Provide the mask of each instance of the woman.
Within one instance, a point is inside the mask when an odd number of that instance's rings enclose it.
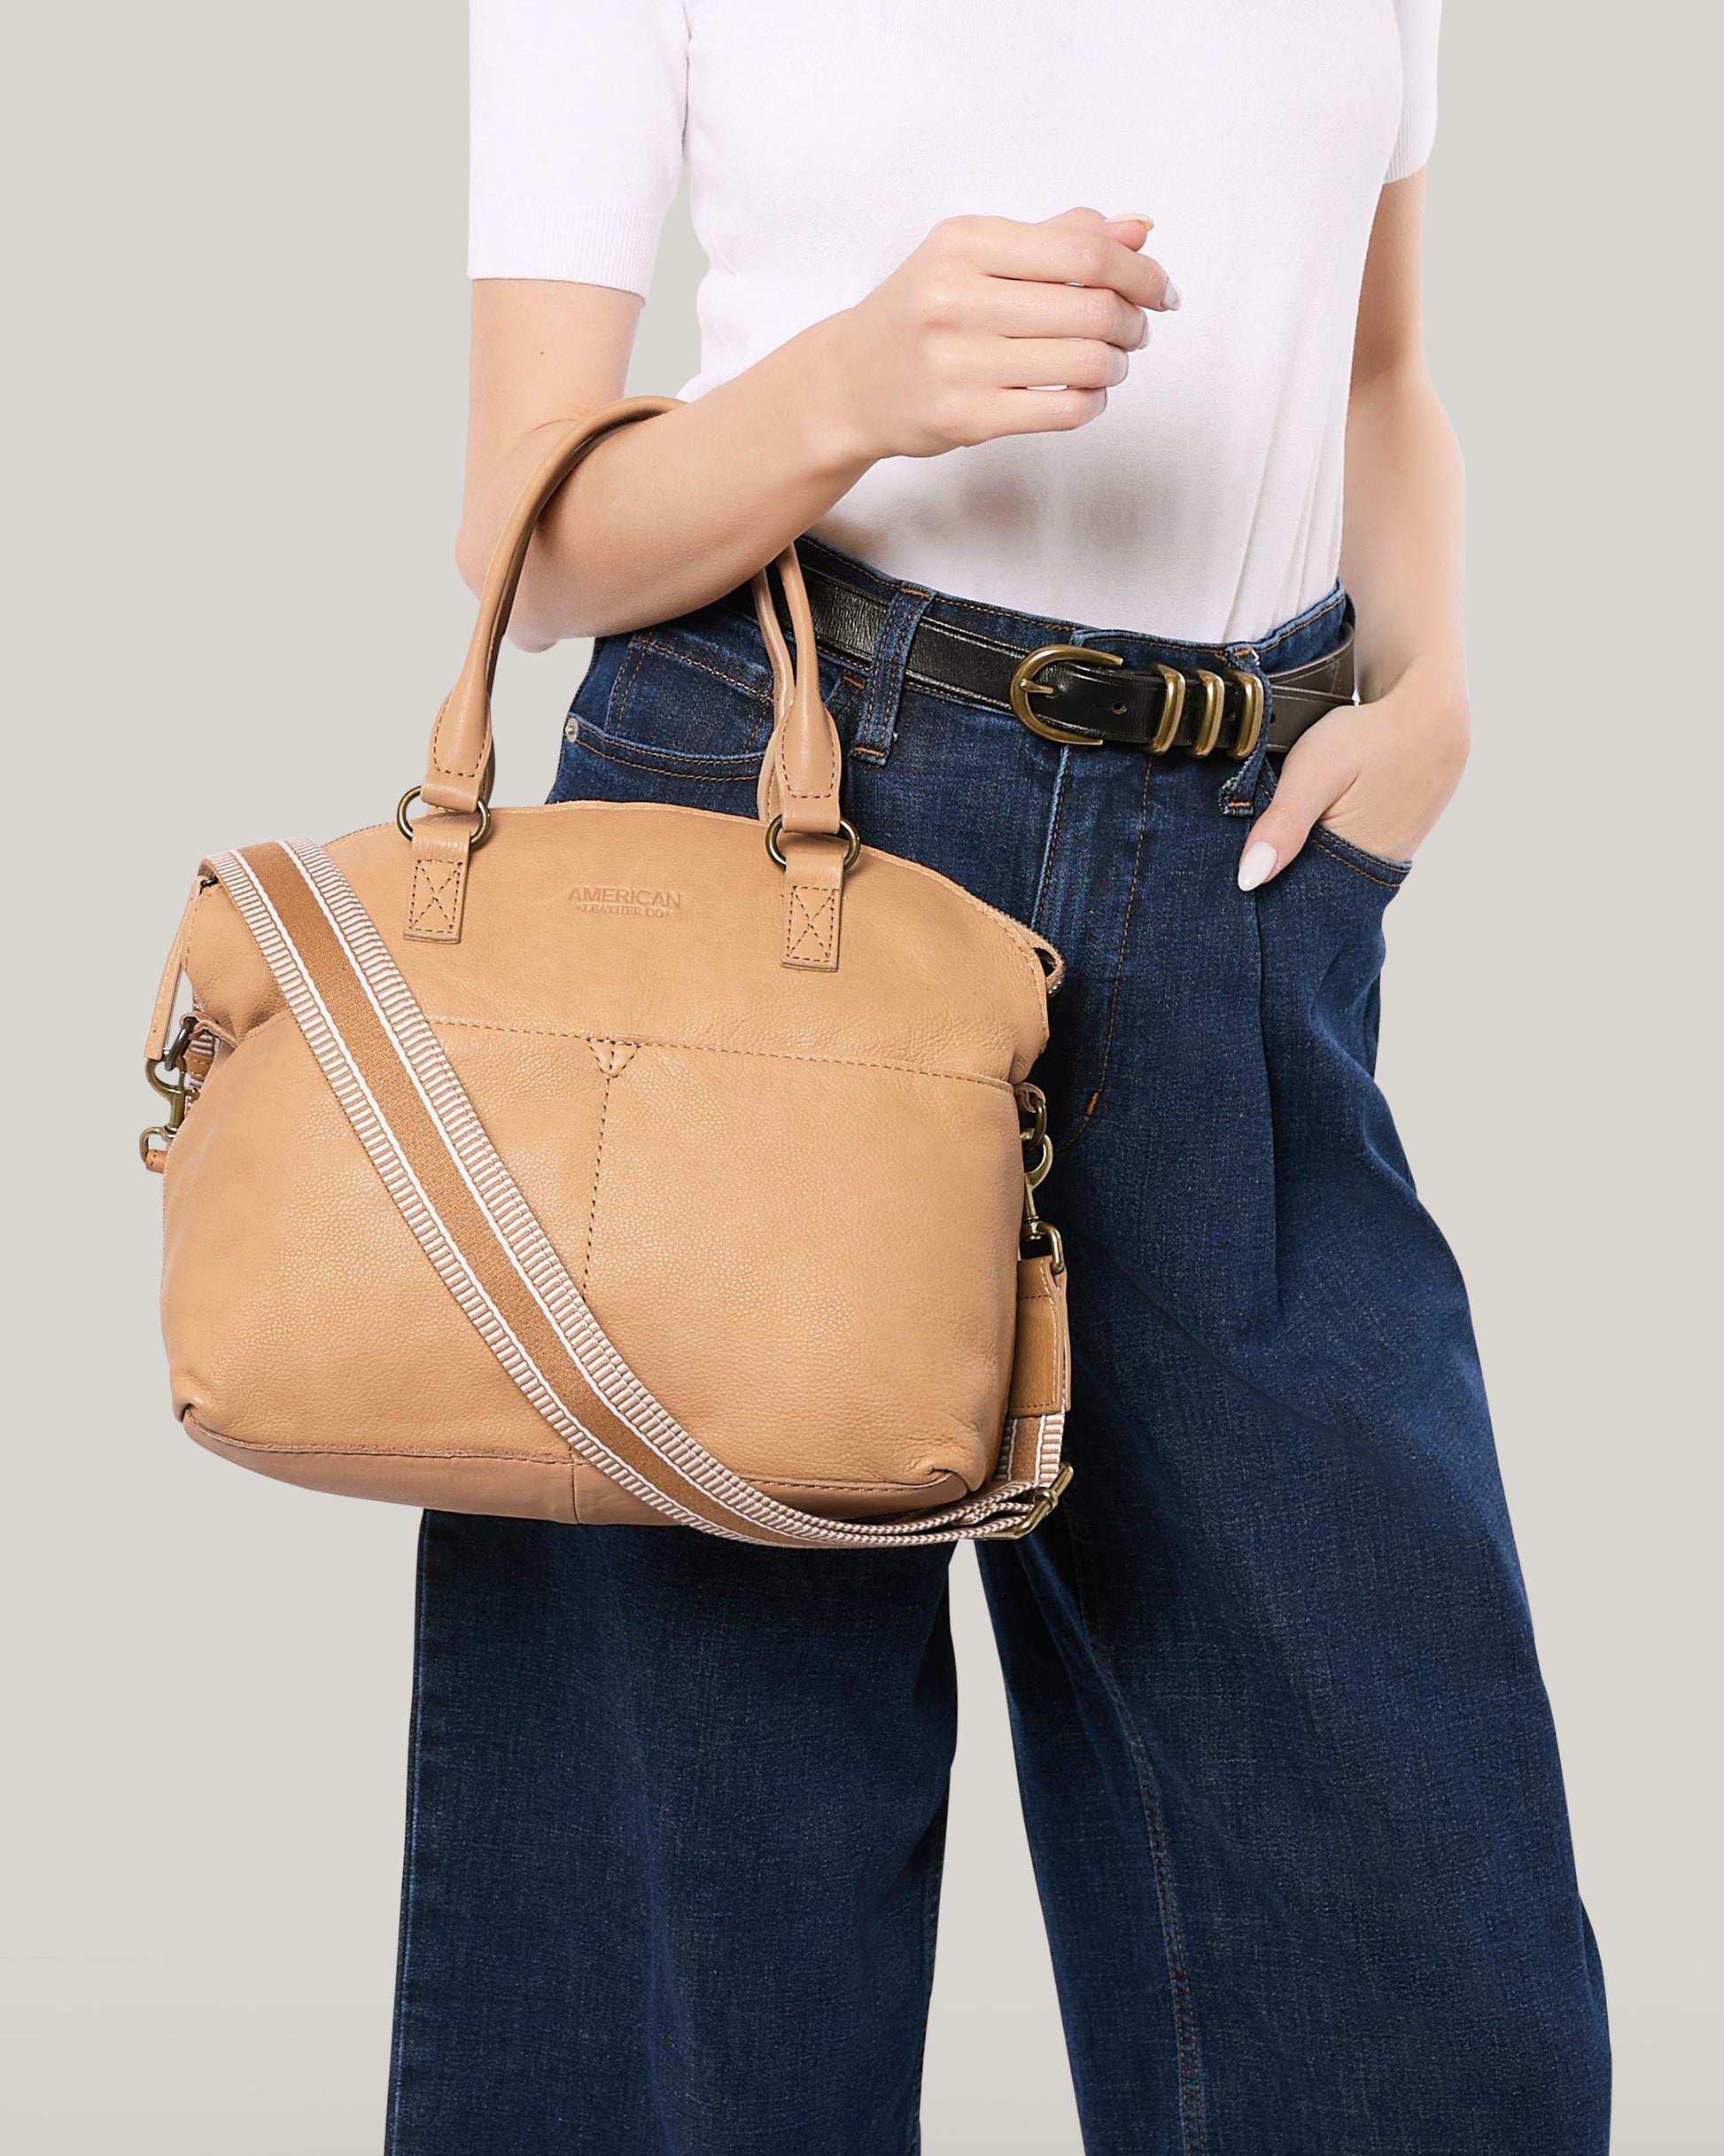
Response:
[[[1044,1068],[1059,1160],[1049,1195],[1074,1257],[1073,1491],[1035,1537],[981,1553],[1013,1709],[1022,1790],[1090,2156],[1519,2156],[1605,2149],[1604,2001],[1461,1288],[1372,1084],[1382,910],[1456,782],[1465,751],[1458,457],[1420,358],[1421,167],[1434,128],[1435,0],[1107,0],[1061,13],[1017,0],[926,0],[914,11],[753,0],[475,0],[472,413],[461,564],[473,580],[548,430],[619,393],[658,231],[686,153],[710,269],[700,297],[703,364],[685,407],[611,438],[566,486],[533,548],[515,619],[520,642],[601,639],[571,712],[556,793],[750,811],[771,708],[765,653],[737,587],[800,533],[823,641],[822,683],[850,751],[847,813],[873,844],[922,859],[1049,936],[1069,965]],[[430,1514],[423,1545],[413,1785],[390,2146],[395,2156],[886,2156],[912,2148],[955,1710],[943,1554],[785,1555],[660,1529],[592,1530]],[[1011,673],[1052,642],[1105,658]]]

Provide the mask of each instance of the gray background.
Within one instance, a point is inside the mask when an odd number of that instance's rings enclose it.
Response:
[[[5,2144],[21,2153],[357,2156],[380,2144],[408,1696],[413,1517],[269,1486],[199,1455],[169,1422],[152,1307],[159,1194],[132,1155],[148,1109],[137,1040],[186,882],[206,849],[377,820],[417,772],[426,724],[457,663],[470,613],[452,566],[463,410],[464,28],[454,4],[135,7],[101,0],[14,30],[7,127],[9,246],[6,715],[25,761],[3,813],[13,983],[5,1619]],[[1431,211],[1432,351],[1471,466],[1477,753],[1463,793],[1393,911],[1382,1070],[1423,1187],[1469,1273],[1571,1786],[1580,1872],[1606,1958],[1620,2056],[1619,2152],[1699,2156],[1724,2134],[1724,2096],[1700,2039],[1720,2025],[1711,1589],[1715,1536],[1715,1029],[1711,971],[1719,692],[1713,649],[1715,231],[1700,190],[1713,161],[1716,11],[1495,4],[1450,7]],[[959,1568],[966,1719],[926,2098],[931,2156],[1073,2156],[1078,2144],[1028,1864],[998,1792],[1011,1768],[980,1599],[967,1560]],[[542,795],[579,653],[507,664],[501,793]],[[672,388],[690,369],[695,250],[679,211],[640,346],[636,386]]]

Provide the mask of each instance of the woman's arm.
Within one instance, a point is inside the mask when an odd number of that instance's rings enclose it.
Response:
[[[566,484],[539,528],[518,595],[510,634],[533,650],[568,636],[612,633],[675,616],[735,588],[827,511],[881,456],[932,455],[1010,433],[1069,430],[1095,418],[1148,333],[1147,314],[1178,305],[1161,266],[1141,253],[1151,221],[1076,209],[1041,225],[982,217],[948,220],[884,283],[857,306],[819,323],[689,406],[629,427],[599,447]],[[474,285],[469,457],[458,562],[475,588],[511,502],[555,430],[620,394],[641,304],[633,293],[591,285],[493,279]]]
[[[1286,756],[1273,802],[1255,821],[1240,862],[1240,887],[1251,890],[1287,865],[1317,821],[1370,851],[1397,860],[1409,857],[1434,824],[1458,782],[1468,750],[1469,721],[1462,626],[1464,480],[1456,441],[1425,368],[1419,296],[1424,179],[1418,173],[1383,189],[1369,250],[1360,303],[1348,415],[1342,578],[1356,602],[1360,706],[1332,713],[1309,730]]]

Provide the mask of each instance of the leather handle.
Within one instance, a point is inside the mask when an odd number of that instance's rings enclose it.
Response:
[[[750,584],[755,609],[773,672],[775,724],[762,766],[757,805],[763,821],[779,816],[787,833],[832,835],[840,830],[843,757],[839,736],[820,695],[817,644],[811,608],[794,541],[767,568],[757,572]],[[794,650],[787,643],[772,595],[770,570],[776,569],[788,602]]]
[[[439,711],[432,731],[426,775],[420,791],[428,806],[471,814],[489,794],[493,741],[491,697],[499,652],[534,530],[550,501],[581,461],[602,440],[620,427],[678,408],[676,399],[639,397],[618,400],[568,428],[551,448],[520,494],[492,554],[481,590],[478,616],[461,676]]]
[[[676,398],[623,398],[569,427],[549,450],[518,496],[491,556],[481,590],[478,614],[462,671],[435,720],[421,797],[427,806],[470,816],[490,795],[493,743],[491,698],[498,656],[534,531],[549,502],[582,460],[607,436],[625,425],[678,409]],[[787,833],[830,834],[839,830],[843,748],[820,696],[816,639],[805,587],[793,542],[774,563],[785,591],[796,647],[794,658],[780,629],[765,570],[753,578],[754,600],[773,665],[776,719],[761,774],[758,805],[764,821],[780,814]]]

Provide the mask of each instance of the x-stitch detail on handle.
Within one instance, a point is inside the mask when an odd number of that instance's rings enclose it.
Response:
[[[455,924],[462,870],[461,863],[431,863],[421,861],[415,864],[409,924],[415,930],[430,924],[452,931]]]
[[[802,887],[793,885],[788,892],[789,907],[787,921],[787,956],[805,962],[829,964],[832,954],[832,935],[835,922],[835,894],[830,891],[821,892],[812,905]],[[814,948],[812,954],[804,947],[812,941]]]

